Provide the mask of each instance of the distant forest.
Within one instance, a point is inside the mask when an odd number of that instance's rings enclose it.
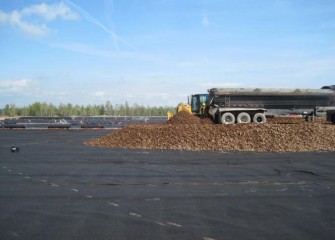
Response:
[[[14,104],[7,104],[4,108],[0,109],[0,116],[6,116],[10,117],[19,116],[62,116],[66,117],[69,116],[166,116],[168,111],[172,112],[176,112],[176,107],[154,107],[139,105],[135,103],[131,106],[126,102],[123,104],[117,104],[113,105],[109,100],[105,104],[97,105],[74,105],[70,103],[66,104],[60,104],[57,106],[53,104],[44,102],[36,102],[32,104],[25,107],[19,107]]]

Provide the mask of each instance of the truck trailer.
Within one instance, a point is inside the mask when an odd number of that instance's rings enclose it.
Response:
[[[255,122],[256,123],[265,123],[267,117],[287,116],[293,114],[308,116],[316,116],[319,107],[328,112],[328,109],[335,109],[335,90],[334,85],[329,87],[324,87],[321,89],[295,89],[273,88],[213,88],[208,90],[208,94],[196,94],[191,96],[191,108],[193,113],[197,115],[205,114],[212,118],[213,122],[226,124]]]

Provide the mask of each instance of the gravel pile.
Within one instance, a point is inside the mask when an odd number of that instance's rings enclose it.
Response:
[[[284,124],[295,124],[302,123],[306,122],[306,121],[305,117],[278,117],[274,118],[267,118],[267,122],[269,123]],[[321,122],[325,123],[326,121],[325,117],[315,117],[314,120],[314,122],[318,122],[323,123]],[[309,117],[308,121],[312,121],[313,120]]]
[[[315,123],[302,121],[295,124],[270,123],[262,124],[240,124],[228,125],[212,124],[207,120],[202,120],[189,114],[181,113],[177,113],[167,124],[145,125],[130,125],[105,136],[99,139],[86,142],[89,146],[96,146],[133,149],[164,149],[187,150],[200,151],[204,150],[217,151],[252,151],[263,152],[267,151],[276,152],[329,151],[335,151],[335,130],[334,125],[319,122]],[[209,124],[202,124],[205,122]]]
[[[185,111],[181,111],[174,115],[171,119],[167,121],[167,124],[177,125],[180,124],[215,124],[208,118],[203,118],[196,117],[192,115]]]

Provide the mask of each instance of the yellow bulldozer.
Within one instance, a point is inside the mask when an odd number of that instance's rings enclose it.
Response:
[[[192,112],[191,105],[189,104],[183,103],[179,103],[181,104],[178,104],[176,112],[179,113],[177,112],[185,111],[191,114],[192,114]],[[168,110],[167,116],[168,114],[168,120],[172,118],[174,115],[174,113],[173,113],[169,111]]]
[[[208,98],[208,94],[196,94],[191,96],[191,104],[189,103],[179,103],[176,110],[177,113],[183,111],[185,111],[191,114],[199,116],[203,116],[205,114],[205,110]],[[167,115],[168,115],[168,119],[172,118],[174,114],[172,112],[168,112]]]

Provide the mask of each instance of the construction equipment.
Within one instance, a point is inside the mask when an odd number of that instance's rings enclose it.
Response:
[[[191,99],[192,103],[190,104],[188,98],[188,103],[180,103],[178,104],[176,112],[178,112],[185,111],[191,114],[198,115],[203,115],[205,112],[205,108],[203,107],[203,114],[201,114],[202,110],[201,107],[204,106],[206,106],[208,99],[208,94],[196,94],[191,96],[192,100]],[[169,111],[167,114],[168,115],[168,119],[172,118],[174,114],[173,113]]]
[[[191,96],[191,104],[179,104],[178,111],[191,108],[191,112],[199,117],[204,114],[209,117],[215,122],[224,124],[243,123],[255,122],[256,123],[265,123],[267,117],[282,116],[286,116],[292,114],[306,116],[316,116],[320,107],[326,112],[335,109],[335,90],[334,85],[329,87],[324,87],[321,89],[278,89],[256,88],[213,88],[208,90],[208,94],[195,94]],[[205,103],[205,110],[202,108]]]
[[[193,114],[192,111],[191,105],[188,103],[179,103],[177,107],[176,112],[186,111],[187,112],[191,114]],[[167,114],[168,116],[168,120],[172,118],[175,115],[171,112],[169,110]]]
[[[188,104],[180,103],[177,108],[177,112],[185,111],[189,113],[192,113],[192,109],[190,105]]]

